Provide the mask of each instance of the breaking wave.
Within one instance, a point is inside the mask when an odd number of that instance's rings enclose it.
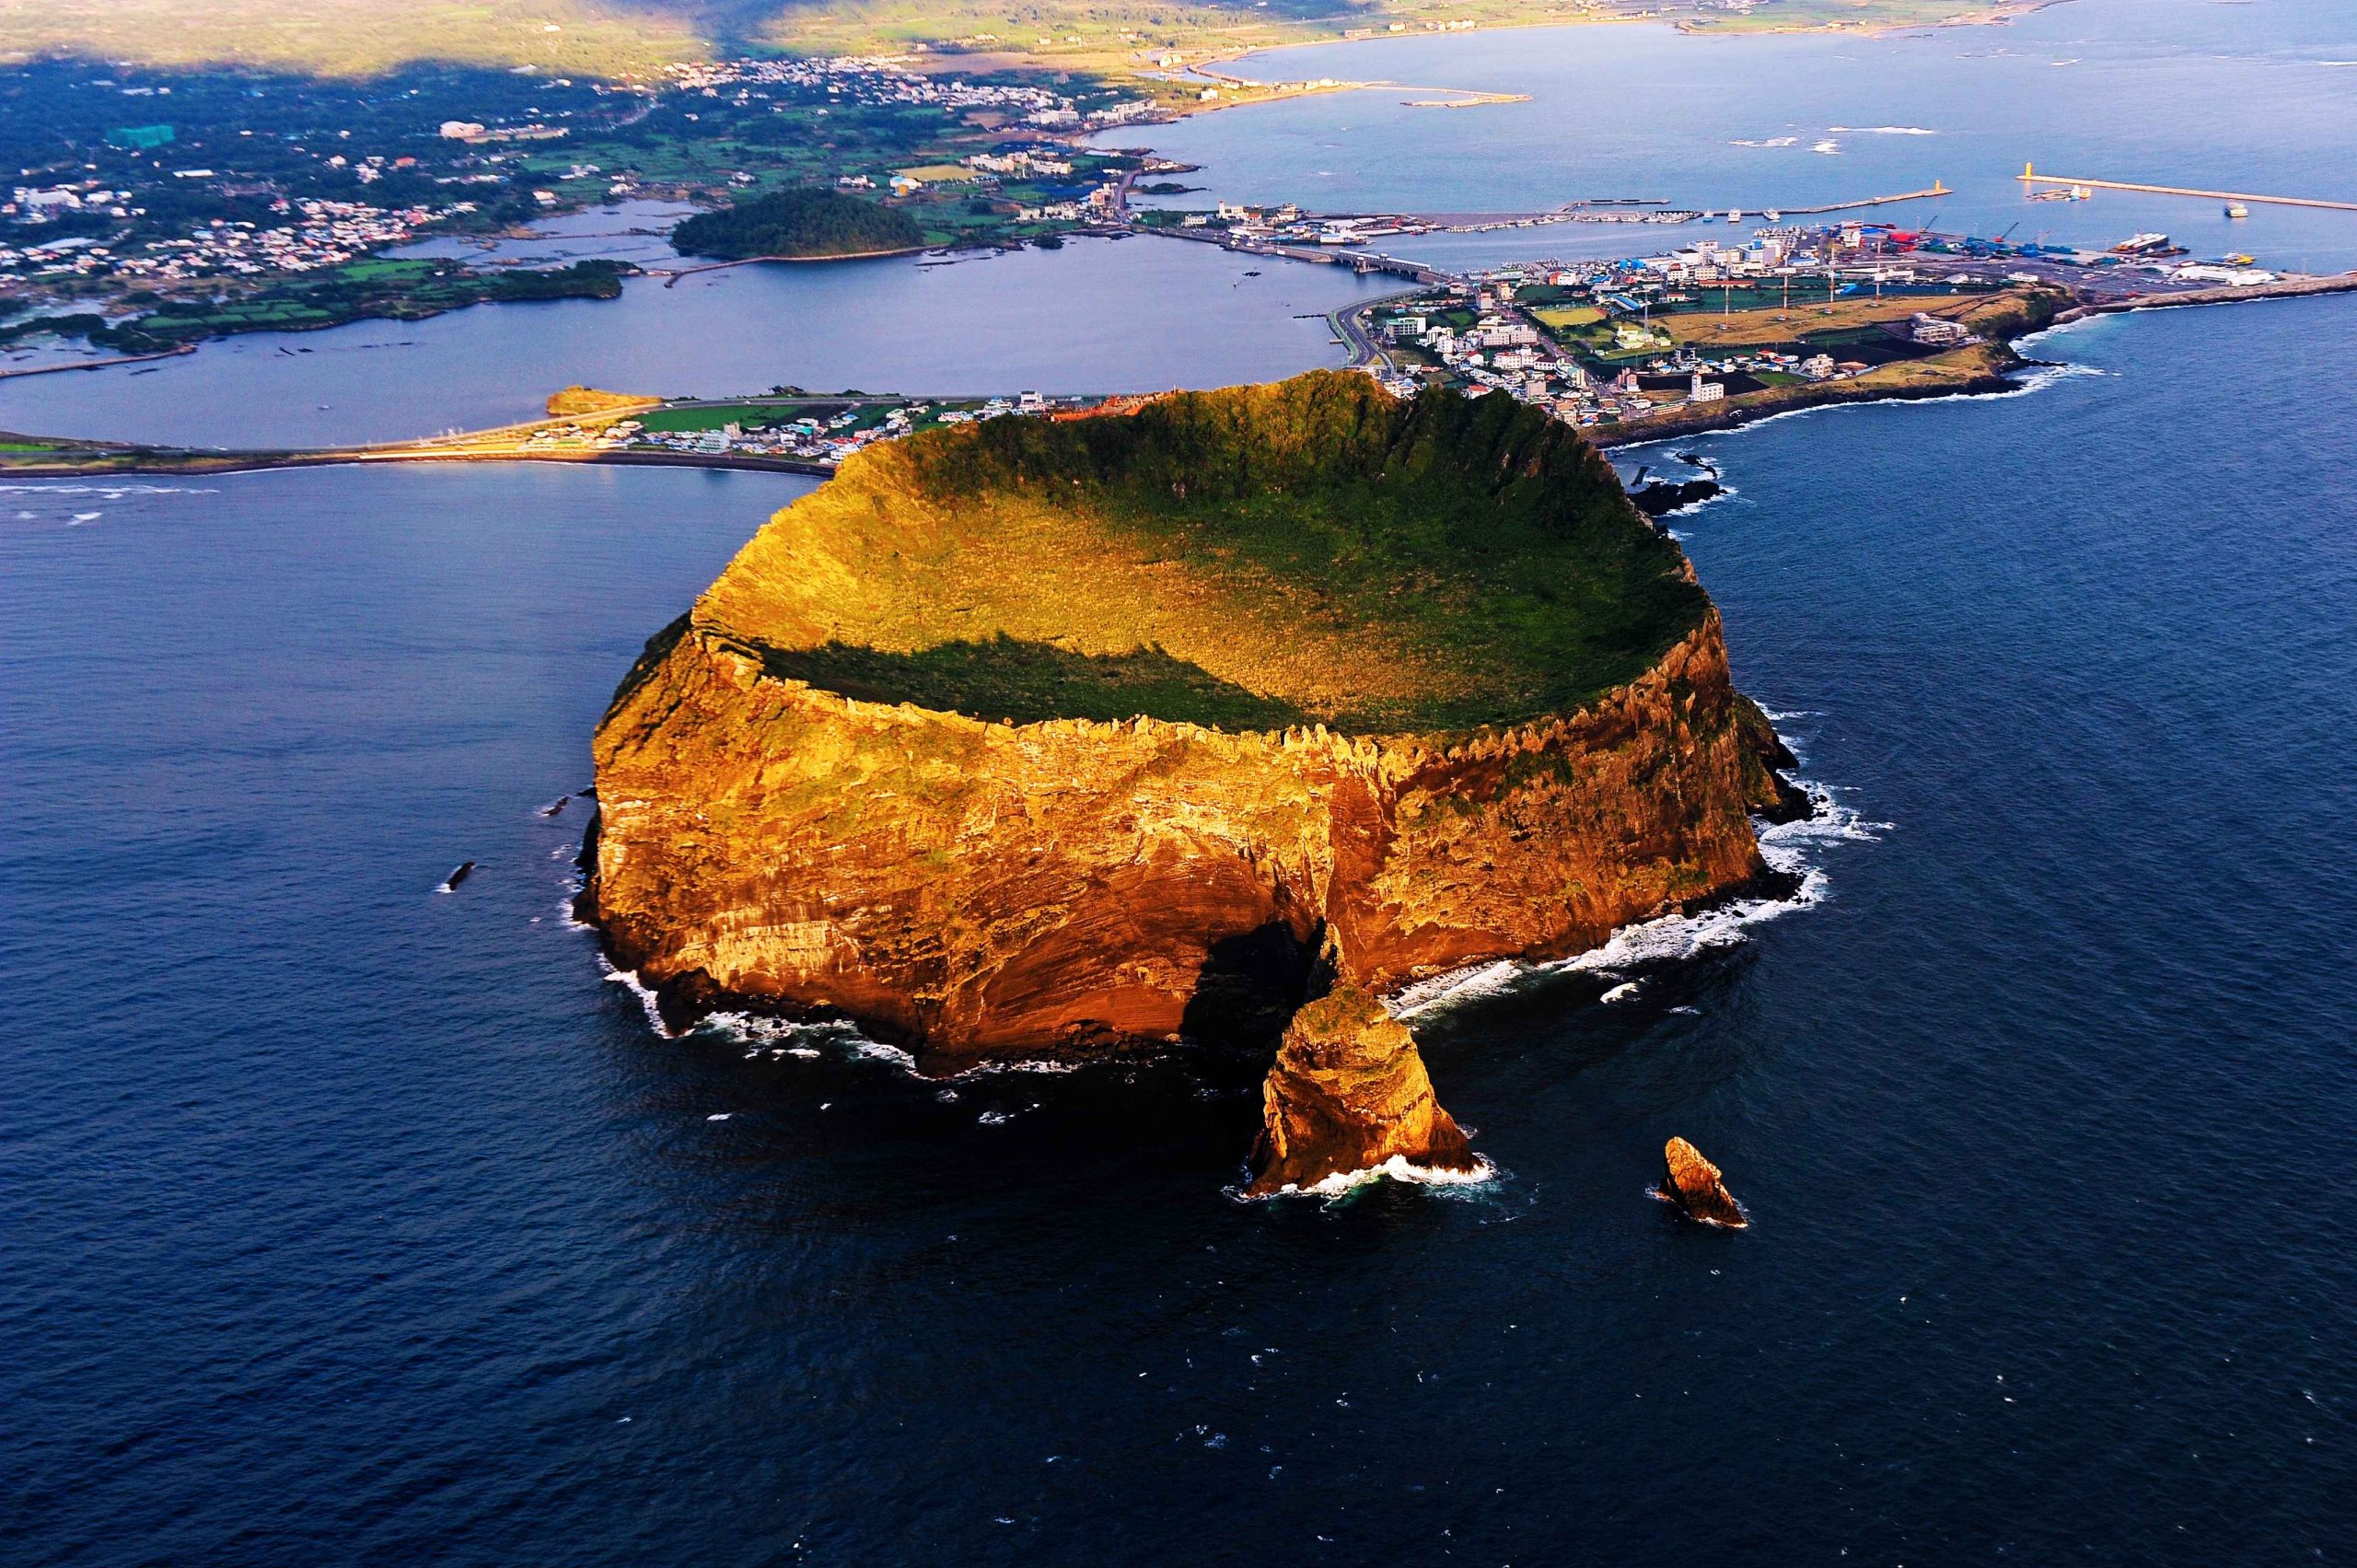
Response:
[[[210,494],[218,493],[215,488],[132,484],[102,485],[67,484],[52,482],[0,482],[0,493],[32,493],[64,495],[96,495],[108,501],[140,495],[191,494]]]
[[[1288,1186],[1276,1192],[1256,1196],[1248,1195],[1241,1182],[1226,1191],[1237,1202],[1252,1202],[1286,1198],[1315,1197],[1332,1202],[1374,1183],[1387,1180],[1446,1190],[1479,1187],[1495,1181],[1502,1173],[1492,1162],[1477,1153],[1475,1168],[1469,1172],[1416,1166],[1398,1154],[1380,1164],[1352,1172],[1337,1173],[1306,1188]]]
[[[1766,827],[1759,834],[1760,854],[1771,869],[1793,880],[1791,892],[1780,896],[1737,898],[1691,914],[1670,914],[1620,927],[1602,945],[1569,958],[1544,963],[1500,960],[1419,981],[1386,998],[1387,1008],[1402,1020],[1503,992],[1530,980],[1563,973],[1617,977],[1685,961],[1745,942],[1751,928],[1796,911],[1817,907],[1830,896],[1827,871],[1817,860],[1823,848],[1835,843],[1877,841],[1893,824],[1871,820],[1834,797],[1833,786],[1800,780],[1817,807],[1809,819]]]
[[[832,1054],[845,1060],[880,1062],[930,1084],[945,1086],[971,1083],[1008,1074],[1061,1075],[1077,1073],[1093,1063],[1047,1059],[985,1060],[955,1074],[937,1076],[918,1074],[915,1055],[904,1048],[873,1039],[848,1020],[807,1021],[726,1009],[707,1015],[685,1032],[716,1034],[749,1048],[745,1055],[812,1059]],[[638,986],[635,976],[623,976],[608,965],[610,978],[626,979],[651,1004],[652,993]]]
[[[619,969],[600,952],[597,959],[608,981],[625,985],[641,1005],[651,1026],[658,1037],[670,1038],[670,1031],[662,1017],[655,993],[641,983],[636,972]]]

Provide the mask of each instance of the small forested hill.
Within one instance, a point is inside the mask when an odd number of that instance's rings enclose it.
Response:
[[[867,201],[816,188],[798,188],[773,193],[716,212],[700,214],[681,222],[673,232],[672,243],[683,254],[733,260],[761,257],[814,257],[855,255],[912,249],[925,244],[923,232],[906,214]]]
[[[1602,458],[1565,424],[1499,395],[1471,401],[1442,390],[1398,401],[1361,375],[1321,371],[1271,386],[1174,395],[1124,418],[1004,419],[921,435],[858,454],[831,482],[772,518],[696,607],[694,623],[756,651],[773,674],[864,698],[1024,722],[1056,716],[1110,718],[1140,714],[1240,729],[1316,721],[1359,732],[1448,731],[1565,712],[1644,671],[1710,613],[1678,547],[1642,520]]]

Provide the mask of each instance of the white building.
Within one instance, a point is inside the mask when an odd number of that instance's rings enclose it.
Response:
[[[1961,344],[1970,341],[1972,335],[1962,323],[1940,318],[1925,313],[1917,313],[1911,318],[1910,333],[1911,340],[1919,344],[1944,346]]]

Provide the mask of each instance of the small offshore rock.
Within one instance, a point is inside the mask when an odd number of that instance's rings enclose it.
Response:
[[[1657,517],[1713,498],[1722,493],[1723,488],[1715,480],[1702,479],[1685,482],[1655,481],[1631,492],[1631,499],[1641,512],[1649,517]]]
[[[476,862],[469,860],[458,865],[446,879],[438,890],[444,892],[453,891],[470,877],[476,868]]]
[[[1399,1158],[1420,1169],[1474,1173],[1480,1168],[1461,1129],[1437,1102],[1411,1033],[1364,990],[1344,985],[1301,1008],[1288,1025],[1263,1088],[1263,1128],[1254,1149],[1248,1197],[1309,1189],[1331,1178],[1367,1170]]]
[[[1723,1184],[1720,1169],[1682,1137],[1671,1137],[1665,1147],[1666,1174],[1658,1193],[1666,1201],[1674,1202],[1692,1219],[1727,1228],[1746,1228],[1747,1217]]]

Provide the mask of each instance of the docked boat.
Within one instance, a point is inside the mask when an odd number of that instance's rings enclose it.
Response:
[[[2111,248],[2114,253],[2124,255],[2152,255],[2165,252],[2170,249],[2169,236],[2156,232],[2143,232],[2132,236]]]

